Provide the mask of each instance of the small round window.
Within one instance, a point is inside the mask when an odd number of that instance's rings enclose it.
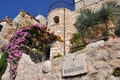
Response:
[[[57,23],[59,23],[59,17],[57,16],[54,17],[54,22]]]

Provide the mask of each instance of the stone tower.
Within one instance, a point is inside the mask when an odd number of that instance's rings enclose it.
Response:
[[[77,31],[73,24],[74,24],[74,19],[72,18],[73,14],[74,13],[70,10],[66,8],[55,8],[57,9],[53,9],[53,10],[49,12],[47,19],[48,23],[48,28],[52,31],[54,31],[54,33],[61,36],[64,41],[65,39],[65,42],[64,43],[56,42],[51,48],[51,52],[50,50],[51,54],[51,58],[56,55],[59,54],[65,55],[64,54],[64,50],[66,54],[69,53],[69,46],[70,44],[69,39],[71,38],[72,34],[76,33],[74,32],[78,32]]]
[[[89,8],[87,9],[95,10],[99,8],[103,2],[108,1],[109,0],[73,0],[74,4],[75,10],[72,11],[67,8],[55,8],[49,12],[47,19],[47,23],[48,27],[50,30],[55,32],[55,34],[60,35],[62,37],[65,42],[65,43],[56,42],[51,48],[50,54],[51,52],[51,59],[54,56],[58,54],[60,54],[64,55],[64,51],[66,55],[67,54],[69,53],[69,46],[70,44],[69,39],[73,36],[71,35],[77,32],[77,30],[74,25],[77,19],[77,17],[79,14],[80,9]]]

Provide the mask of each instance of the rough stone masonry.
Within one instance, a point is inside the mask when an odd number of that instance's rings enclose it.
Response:
[[[71,55],[76,56],[78,56],[82,54],[85,54],[87,58],[89,70],[86,74],[79,74],[78,76],[74,77],[67,77],[66,79],[69,80],[120,80],[120,77],[116,77],[112,75],[114,68],[119,67],[120,67],[120,40],[118,37],[117,39],[113,39],[105,42],[104,41],[100,41],[87,45],[85,49],[81,51],[76,52]],[[24,54],[23,55],[19,63],[18,67],[16,80],[62,80],[66,78],[63,78],[62,76],[62,71],[63,57],[50,60],[40,63],[35,64],[30,58],[28,55]],[[5,73],[2,77],[2,80],[9,80],[9,65]],[[79,61],[80,64],[83,61]],[[64,58],[66,57],[65,55]]]

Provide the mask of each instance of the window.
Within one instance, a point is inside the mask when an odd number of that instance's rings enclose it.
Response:
[[[54,22],[57,23],[59,23],[59,17],[57,16],[54,17]]]
[[[0,25],[0,33],[3,27],[3,25]]]

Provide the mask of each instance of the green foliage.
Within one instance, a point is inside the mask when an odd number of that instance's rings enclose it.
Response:
[[[76,33],[74,34],[73,35],[71,39],[70,40],[70,44],[71,42],[72,46],[70,46],[70,52],[72,53],[77,51],[80,50],[84,49],[85,45],[81,39],[80,37],[80,33]]]
[[[116,26],[115,34],[119,37],[120,37],[120,17],[119,17],[115,20]]]
[[[100,23],[105,23],[109,21],[110,20],[112,20],[120,15],[119,12],[120,14],[120,4],[119,6],[117,1],[109,1],[111,2],[106,2],[102,4],[102,7],[95,13],[97,13],[97,17],[98,17]]]
[[[120,37],[120,27],[117,27],[115,31],[116,36]]]
[[[105,30],[106,29],[107,30],[109,26],[109,21],[112,21],[119,16],[120,16],[120,6],[117,1],[109,1],[111,2],[106,2],[102,4],[102,7],[96,12],[97,16],[99,25],[100,24],[105,24],[106,26]]]
[[[60,53],[56,55],[53,57],[53,59],[58,58],[64,56],[62,55]]]
[[[91,32],[91,28],[93,28],[97,23],[96,24],[97,20],[96,22],[96,16],[94,12],[89,9],[82,9],[84,10],[80,10],[80,15],[79,15],[75,24],[75,25],[80,33],[80,36],[83,37],[87,37],[91,35],[90,32]]]
[[[5,52],[4,51],[0,59],[0,80],[1,80],[1,78],[4,73],[6,69],[8,64],[7,63],[7,53]]]
[[[101,24],[105,24],[106,25],[102,34],[103,36],[107,36],[108,32],[108,28],[110,27],[110,21],[114,22],[115,19],[119,17],[120,17],[120,6],[117,1],[112,1],[104,3],[103,3],[101,8],[96,12],[98,19],[98,23]],[[120,28],[116,28],[118,29],[116,30],[117,34],[119,33],[118,30]],[[114,24],[114,23],[113,22],[113,24]],[[117,25],[117,24],[116,23],[116,25]]]
[[[112,74],[116,77],[120,77],[120,67],[116,67],[118,68],[115,68]]]
[[[114,20],[119,17],[120,17],[120,6],[117,1],[110,1],[103,3],[101,7],[96,11],[92,11],[89,9],[84,9],[80,10],[80,13],[75,24],[75,25],[77,28],[80,34],[80,37],[83,38],[93,38],[93,33],[95,32],[94,30],[97,26],[98,28],[100,24],[104,25],[101,33],[103,37],[104,36],[107,36],[108,32],[108,28],[111,24],[111,21],[113,24],[113,20]],[[117,34],[118,32],[120,30],[117,30]],[[120,29],[120,28],[116,28],[119,29]]]

